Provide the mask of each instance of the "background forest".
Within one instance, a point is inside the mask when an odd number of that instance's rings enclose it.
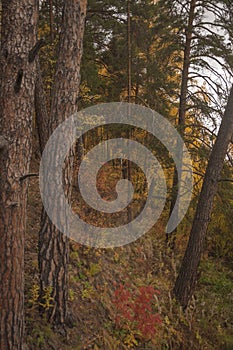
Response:
[[[233,160],[233,93],[231,89],[233,73],[233,5],[231,0],[91,0],[87,1],[75,0],[27,0],[6,2],[1,0],[1,81],[0,104],[1,108],[0,145],[1,187],[0,236],[0,323],[1,327],[0,350],[154,349],[233,350]],[[60,123],[76,111],[101,103],[120,101],[128,102],[151,108],[166,118],[181,134],[191,155],[193,163],[193,196],[187,214],[175,231],[166,235],[166,227],[177,197],[178,180],[175,164],[165,147],[150,134],[142,129],[112,125],[92,129],[79,140],[66,161],[65,178],[73,179],[64,183],[65,191],[74,211],[89,223],[102,221],[103,227],[126,223],[139,214],[148,194],[143,173],[131,162],[117,159],[106,164],[102,169],[97,180],[99,192],[107,200],[114,200],[116,183],[121,177],[133,181],[135,192],[132,205],[112,218],[101,216],[87,206],[81,197],[78,186],[78,170],[83,157],[98,143],[117,137],[127,137],[142,143],[157,157],[165,173],[168,191],[165,207],[159,220],[149,232],[132,244],[119,248],[96,249],[81,245],[63,236],[51,222],[42,206],[38,177],[41,155],[50,135]],[[222,163],[215,169],[210,167],[212,156],[216,141],[222,134]],[[203,195],[203,179],[214,188]],[[203,231],[195,235],[198,219]],[[205,202],[210,211],[205,212]],[[215,174],[211,181],[208,175]]]

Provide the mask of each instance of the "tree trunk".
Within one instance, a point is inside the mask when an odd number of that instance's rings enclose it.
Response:
[[[211,153],[206,172],[194,219],[188,244],[182,263],[179,274],[176,281],[174,289],[174,294],[183,307],[186,308],[193,294],[197,278],[197,272],[201,257],[208,225],[211,215],[212,208],[213,206],[214,196],[217,190],[217,187],[227,150],[233,134],[233,87],[231,91],[226,109],[215,144]]]
[[[195,12],[196,4],[197,0],[191,0],[189,13],[188,24],[185,35],[185,40],[184,57],[182,71],[182,76],[180,96],[179,107],[178,129],[183,137],[185,128],[186,105],[188,86],[191,49],[194,21],[195,17]],[[175,205],[178,198],[178,169],[174,169],[172,191],[170,208],[169,217],[170,217],[175,209]],[[166,237],[166,241],[169,246],[173,249],[175,245],[176,232],[176,228],[172,233],[167,233]],[[178,217],[178,208],[177,206],[175,215]],[[182,157],[182,152],[180,152],[180,157]]]
[[[46,98],[44,89],[43,82],[40,65],[39,58],[37,58],[36,63],[36,75],[35,96],[35,102],[36,124],[36,128],[37,128],[39,143],[40,151],[41,155],[49,138],[49,114],[48,114]]]
[[[131,32],[131,0],[127,0],[127,39],[128,69],[127,75],[128,79],[127,89],[128,91],[127,102],[130,104],[131,103],[132,85],[132,53]],[[131,180],[131,163],[128,159],[127,161],[127,178],[130,182]],[[127,210],[127,216],[128,222],[132,222],[132,214],[130,205],[128,205]],[[129,130],[127,135],[130,140],[131,138],[131,130]],[[129,105],[128,110],[129,108],[128,113],[130,117],[130,105]],[[128,158],[130,158],[130,149],[128,152]]]
[[[49,0],[49,9],[50,25],[50,39],[51,43],[53,42],[54,38],[54,23],[53,8],[53,0]]]
[[[79,90],[80,78],[80,66],[83,48],[83,39],[87,0],[70,0],[64,2],[63,20],[59,44],[59,52],[56,72],[52,94],[50,117],[48,125],[48,131],[40,129],[39,132],[40,138],[44,139],[39,143],[44,146],[47,141],[46,135],[50,136],[60,123],[77,111],[77,102]],[[68,312],[67,308],[68,288],[68,266],[69,244],[68,237],[59,232],[51,222],[44,210],[43,210],[41,222],[41,229],[39,235],[39,267],[41,294],[41,297],[48,287],[51,287],[52,306],[47,313],[48,318],[50,322],[57,326],[63,325],[67,322]],[[71,185],[70,186],[72,167],[72,155],[70,155],[65,174],[65,190],[68,200],[70,197]],[[38,129],[46,127],[46,123],[42,124],[38,123]]]
[[[36,0],[16,0],[8,1],[4,0],[2,5],[1,47],[0,58],[0,133],[5,141],[5,146],[0,148],[0,278],[0,350],[21,350],[23,346],[24,316],[24,252],[27,194],[27,180],[21,180],[22,175],[28,174],[32,148],[32,120],[34,108],[35,65],[34,61],[29,62],[29,54],[36,42],[38,4]]]

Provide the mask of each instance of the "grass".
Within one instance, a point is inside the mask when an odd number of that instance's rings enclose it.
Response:
[[[38,285],[37,244],[41,207],[37,179],[32,179],[29,196],[29,216],[27,232],[25,268],[26,272],[25,294],[26,306],[26,339],[29,350],[79,350],[92,349],[97,350],[146,349],[151,350],[233,350],[233,269],[229,266],[225,266],[223,261],[205,256],[200,267],[200,276],[195,295],[187,311],[183,312],[180,306],[174,299],[171,292],[184,250],[185,245],[184,228],[177,240],[177,250],[175,254],[170,254],[164,244],[164,227],[163,222],[159,222],[148,234],[128,246],[114,249],[94,249],[84,247],[72,242],[71,248],[69,272],[70,276],[69,308],[74,319],[74,327],[67,330],[67,337],[57,334],[39,315],[35,304],[30,303],[32,287]],[[115,288],[122,282],[127,283],[133,288],[150,285],[159,290],[160,294],[156,300],[156,306],[163,322],[152,339],[146,341],[126,330],[117,330],[115,322],[115,310],[112,302]]]

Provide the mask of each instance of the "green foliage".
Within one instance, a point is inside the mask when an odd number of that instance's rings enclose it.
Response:
[[[88,340],[86,346],[95,349],[105,349],[150,348],[148,340],[158,340],[158,345],[152,344],[152,348],[165,349],[178,349],[182,348],[215,350],[216,349],[233,349],[232,310],[232,300],[233,280],[232,271],[233,245],[232,234],[233,230],[232,209],[233,188],[231,182],[220,182],[214,212],[210,226],[206,248],[209,262],[204,261],[201,266],[201,275],[196,293],[196,300],[184,314],[178,304],[168,296],[174,282],[178,259],[183,253],[201,186],[203,173],[215,138],[214,134],[207,130],[209,126],[217,128],[216,118],[222,113],[227,86],[223,80],[225,74],[231,72],[233,64],[232,46],[233,42],[232,13],[232,4],[228,1],[199,1],[195,16],[194,41],[192,46],[189,88],[187,102],[187,115],[186,142],[192,154],[195,172],[195,195],[186,218],[179,227],[181,244],[177,245],[177,253],[171,262],[163,244],[158,243],[158,229],[151,229],[155,248],[151,248],[151,261],[147,256],[146,241],[142,239],[138,250],[130,255],[127,249],[118,249],[111,253],[99,250],[93,258],[91,248],[79,248],[71,252],[69,299],[83,317],[74,332],[80,334],[79,343],[83,340],[84,334]],[[161,113],[175,124],[177,119],[185,36],[188,20],[189,1],[157,0],[159,1],[137,0],[131,2],[132,76],[132,88],[133,102],[149,106]],[[89,0],[84,43],[84,52],[81,71],[82,79],[79,98],[79,109],[98,103],[127,100],[127,2],[123,0]],[[39,52],[48,105],[50,101],[50,95],[57,58],[57,43],[62,14],[63,1],[57,0],[54,4],[53,40],[51,36],[48,1],[40,1],[39,37],[45,38],[47,45]],[[48,327],[48,331],[40,326],[41,319],[34,321],[35,310],[39,306],[48,311],[54,302],[52,286],[45,288],[41,299],[39,295],[39,286],[33,285],[30,292],[29,303],[30,324],[29,339],[33,349],[48,349],[47,341],[51,336],[56,337]],[[145,325],[150,316],[157,312],[156,299],[146,300],[146,293],[142,294],[139,287],[124,288],[115,304],[112,301],[112,281],[126,280],[140,286],[159,283],[159,289],[162,290],[159,311],[163,316],[163,324],[154,338],[151,333],[146,335],[143,328],[139,329],[139,318],[143,316]],[[159,159],[169,179],[173,163],[163,146],[140,129],[133,129],[133,137],[151,150]],[[129,129],[112,125],[102,130],[95,130],[92,134],[84,136],[84,153],[102,140],[113,137],[127,137]],[[224,25],[224,30],[211,33],[201,27],[204,20],[203,14],[214,9],[216,13],[213,17],[216,24]],[[142,198],[141,185],[144,181],[143,174],[135,170],[135,199]],[[209,62],[210,56],[220,60],[225,73],[220,76],[213,61]],[[231,163],[226,160],[222,178],[232,178]],[[97,336],[91,340],[89,325],[92,321]],[[164,211],[161,226],[163,236],[168,212]],[[118,321],[110,322],[111,307],[115,308],[112,314],[119,316]],[[67,349],[82,349],[83,345],[67,346]],[[108,175],[103,171],[102,181],[107,177],[114,179],[114,174]],[[89,314],[95,305],[94,322]],[[217,3],[223,4],[221,12],[216,8]],[[149,331],[154,331],[152,318]],[[141,307],[140,312],[135,309],[136,304]],[[137,301],[141,294],[145,299]],[[87,124],[91,124],[91,120],[86,120]],[[157,257],[158,251],[160,255],[159,262]],[[207,78],[200,80],[204,74]]]
[[[32,329],[31,333],[27,339],[27,343],[29,346],[30,347],[34,349],[47,350],[48,342],[52,337],[53,335],[53,333],[49,325],[45,325],[44,323],[39,323]]]
[[[78,252],[79,251],[75,251],[75,250],[71,252],[70,255],[70,259],[76,263],[77,265],[77,267],[79,267],[83,264],[82,263],[80,260]]]
[[[71,302],[75,300],[75,291],[74,290],[70,288],[69,291],[69,301],[71,301]]]
[[[199,290],[197,293],[200,305],[204,305],[203,309],[198,309],[200,317],[200,324],[203,334],[208,334],[208,330],[212,329],[210,336],[210,341],[215,344],[216,348],[227,349],[232,343],[233,339],[232,335],[233,329],[231,322],[233,318],[232,301],[233,293],[233,276],[232,271],[226,268],[212,260],[207,261],[203,261],[200,269],[201,275],[199,283]],[[213,329],[217,329],[214,333]]]
[[[217,294],[227,296],[231,294],[233,290],[233,282],[232,278],[233,274],[228,274],[224,273],[224,271],[220,266],[219,268],[214,264],[210,261],[211,262],[203,262],[201,266],[201,274],[200,283],[207,286],[211,287],[212,291]]]
[[[89,299],[93,296],[94,292],[94,289],[92,285],[87,281],[85,282],[84,282],[83,286],[82,295],[82,299]]]
[[[52,306],[53,300],[52,293],[53,289],[52,287],[48,287],[44,288],[42,297],[40,294],[40,289],[39,285],[34,284],[30,289],[29,298],[28,302],[29,302],[31,312],[35,317],[37,313],[39,309],[39,308],[43,308],[44,311],[48,311]]]
[[[232,202],[233,194],[233,183],[226,181],[219,183],[218,196],[215,202],[215,206],[211,222],[209,228],[208,238],[207,243],[209,254],[214,257],[222,259],[231,266],[233,266],[232,262],[233,256],[233,219],[232,215],[233,201]],[[231,179],[231,169],[225,163],[225,168],[221,178]]]
[[[46,311],[48,311],[52,306],[53,308],[53,303],[54,299],[52,295],[53,293],[53,288],[52,286],[48,286],[43,289],[43,294],[40,302],[39,303],[40,306]]]
[[[39,291],[40,289],[38,285],[33,285],[30,291],[30,297],[29,302],[32,307],[38,306],[39,295]]]
[[[80,95],[80,106],[84,107],[97,102],[109,102],[125,100],[127,93],[127,68],[128,64],[127,41],[127,2],[123,1],[101,1],[91,0],[88,5],[88,10],[84,43],[84,54],[82,64],[82,81]],[[131,23],[132,89],[132,94],[133,102],[140,103],[147,105],[166,115],[171,107],[169,101],[176,91],[178,87],[178,83],[176,70],[171,66],[173,51],[162,54],[161,47],[156,31],[155,22],[156,6],[152,1],[148,0],[131,2]]]
[[[100,265],[99,264],[91,263],[90,266],[90,270],[89,268],[88,275],[90,276],[94,276],[98,274],[98,273],[102,271],[102,269]]]
[[[40,330],[35,329],[32,331],[32,335],[35,340],[35,345],[38,347],[43,349],[46,344],[44,335],[42,331]]]

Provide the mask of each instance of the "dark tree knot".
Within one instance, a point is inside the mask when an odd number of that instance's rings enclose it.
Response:
[[[23,77],[23,73],[24,73],[23,69],[19,69],[19,72],[18,70],[16,81],[14,86],[14,90],[17,95],[20,91]]]

